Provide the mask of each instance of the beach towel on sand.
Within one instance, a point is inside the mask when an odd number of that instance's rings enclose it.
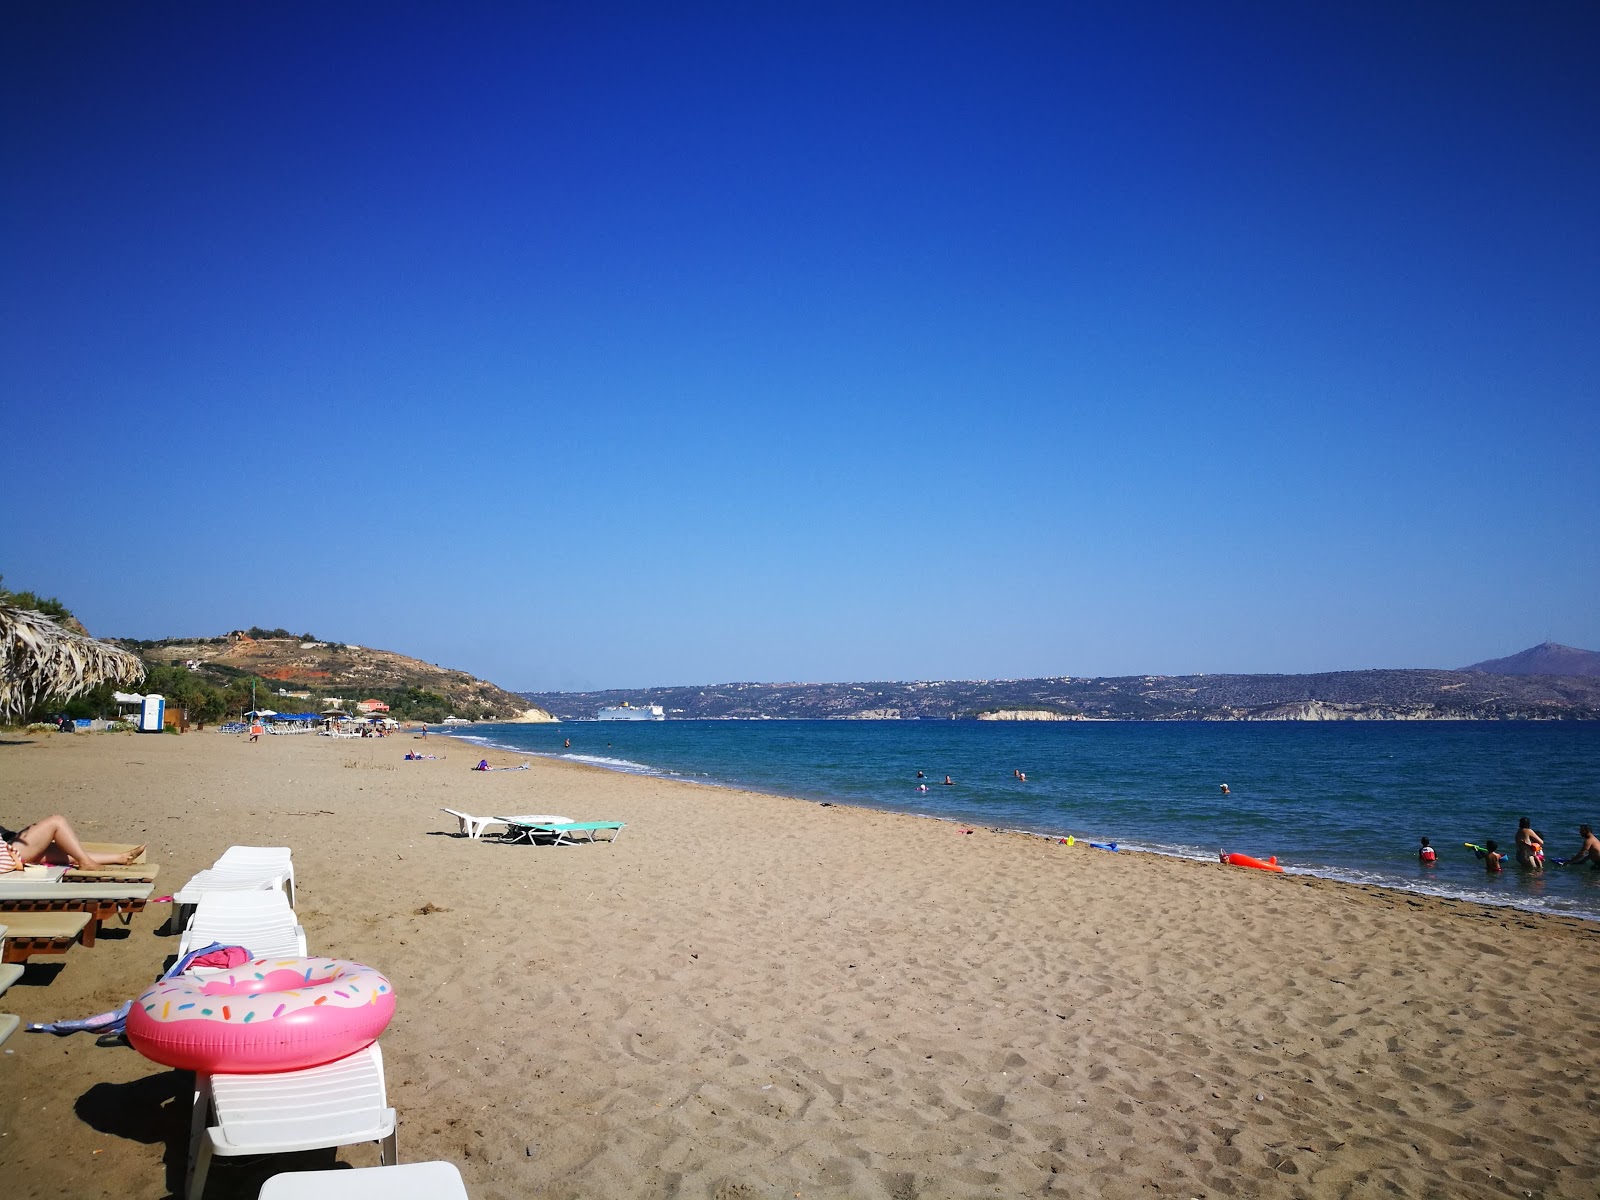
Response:
[[[82,1019],[30,1024],[26,1027],[29,1032],[68,1034],[81,1031],[95,1033],[103,1037],[121,1035],[124,1031],[133,1000],[128,1000],[114,1010]],[[164,980],[174,978],[192,967],[227,968],[238,966],[252,957],[245,948],[215,942],[186,954],[160,977]]]

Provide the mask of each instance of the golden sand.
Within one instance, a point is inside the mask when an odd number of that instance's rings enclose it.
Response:
[[[382,1042],[402,1159],[456,1162],[475,1200],[586,1197],[1398,1196],[1595,1197],[1600,1191],[1600,925],[1143,855],[1108,855],[1015,834],[537,761],[528,772],[471,773],[481,750],[434,736],[424,744],[440,761],[403,762],[415,739],[244,738],[204,734],[9,737],[0,748],[7,825],[62,811],[92,840],[146,842],[169,890],[235,843],[292,846],[310,951],[367,962],[391,976],[400,1007]],[[191,1078],[90,1038],[17,1034],[0,1060],[0,1191],[9,1196],[163,1197],[182,1184]],[[143,990],[175,950],[158,904],[91,948],[37,960],[0,1008],[39,1021],[98,1013]],[[628,823],[615,846],[515,846],[459,839],[444,806],[479,814],[548,813]],[[215,1167],[207,1197],[251,1196],[274,1171],[378,1161],[369,1145]]]

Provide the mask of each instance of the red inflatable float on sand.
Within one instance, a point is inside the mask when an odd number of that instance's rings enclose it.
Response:
[[[323,957],[279,960],[256,959],[230,970],[180,976],[156,983],[134,1002],[126,1026],[128,1042],[145,1057],[168,1066],[211,1073],[261,1073],[293,1070],[331,1062],[357,1052],[377,1040],[393,1015],[396,999],[389,981],[372,967]]]
[[[1284,868],[1278,865],[1275,855],[1264,861],[1246,855],[1219,851],[1219,858],[1221,862],[1232,865],[1279,873],[1283,873]]]

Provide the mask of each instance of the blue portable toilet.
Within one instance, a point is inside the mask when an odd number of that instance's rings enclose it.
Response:
[[[144,696],[141,706],[138,728],[139,732],[162,732],[164,727],[164,697],[155,693]]]

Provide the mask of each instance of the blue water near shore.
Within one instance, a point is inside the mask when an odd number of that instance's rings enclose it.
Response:
[[[456,735],[487,746],[596,764],[611,769],[904,812],[1049,835],[1118,842],[1123,848],[1213,860],[1220,848],[1264,858],[1274,854],[1289,871],[1600,920],[1600,872],[1586,867],[1489,875],[1464,843],[1495,839],[1509,853],[1520,816],[1529,816],[1556,859],[1576,850],[1580,822],[1600,827],[1600,723],[1539,722],[1143,723],[1064,723],[768,721],[667,721],[475,726]],[[1433,869],[1417,865],[1419,836],[1429,835],[1441,858]],[[577,819],[625,819],[626,814],[583,813]]]

